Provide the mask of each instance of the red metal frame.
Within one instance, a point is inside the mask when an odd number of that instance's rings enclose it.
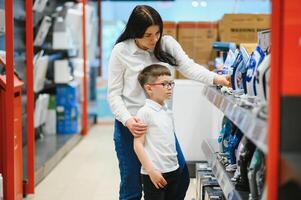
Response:
[[[35,170],[34,163],[35,149],[34,126],[34,97],[33,84],[34,80],[33,73],[34,69],[33,68],[33,25],[32,4],[32,0],[26,0],[26,78],[27,82],[26,86],[27,94],[27,143],[28,153],[27,166],[28,182],[26,183],[25,190],[23,193],[28,194],[34,194],[34,174]]]
[[[285,38],[282,41],[283,45],[282,48],[282,52],[283,62],[281,68],[286,69],[281,72],[281,83],[282,81],[281,95],[286,96],[301,96],[301,88],[300,75],[301,71],[299,59],[295,58],[300,58],[301,52],[300,53],[301,47],[301,31],[300,27],[301,25],[300,4],[300,0],[287,0],[282,2],[283,15],[282,30],[283,33],[282,38]]]
[[[13,70],[14,62],[14,45],[13,38],[14,34],[13,29],[13,1],[12,0],[8,1],[5,1],[5,20],[6,32],[5,37],[6,59],[6,73],[7,83],[6,87],[7,91],[5,97],[7,104],[5,111],[7,114],[7,118],[5,122],[6,129],[10,134],[4,134],[4,141],[9,141],[6,145],[5,143],[6,148],[4,148],[4,154],[6,162],[3,164],[4,180],[6,180],[6,187],[4,187],[4,191],[5,197],[8,200],[14,199],[15,191],[14,156],[14,133],[14,117],[13,115],[14,111],[14,68]]]
[[[82,0],[83,7],[82,5],[83,11],[82,27],[83,43],[83,55],[84,67],[83,88],[83,103],[82,108],[83,112],[82,119],[82,135],[86,135],[88,132],[88,123],[87,104],[87,73],[86,75],[87,69],[86,61],[87,59],[87,54],[86,49],[87,51],[86,44],[86,10],[85,8],[86,4],[86,0]]]
[[[268,144],[267,167],[267,178],[268,200],[274,200],[278,199],[279,179],[279,156],[280,124],[280,93],[282,85],[281,86],[280,76],[282,72],[281,66],[282,58],[280,50],[282,49],[282,45],[281,41],[282,37],[283,17],[283,1],[279,0],[273,0],[272,5],[272,37],[271,55],[272,57],[271,64],[270,101],[270,110],[268,123],[269,125]]]

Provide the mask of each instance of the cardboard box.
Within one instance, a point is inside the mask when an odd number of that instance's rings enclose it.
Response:
[[[270,15],[268,14],[225,14],[221,20],[219,22],[219,33],[220,41],[229,42],[234,42],[238,44],[242,43],[257,43],[258,41],[258,32],[267,29],[271,27],[270,22]]]
[[[249,55],[253,54],[252,53],[255,49],[258,44],[256,43],[240,43],[240,48],[243,48],[241,47],[245,48]]]
[[[79,132],[80,130],[80,122],[79,117],[80,113],[79,109],[79,104],[74,104],[76,105],[64,106],[57,106],[56,110],[57,112],[57,133],[60,134],[74,134]]]
[[[44,10],[46,6],[48,0],[35,0],[35,2],[34,2],[32,10],[38,12],[42,13]]]
[[[55,21],[53,30],[52,39],[52,48],[58,50],[56,49],[65,50],[70,50],[75,49],[75,44],[70,32],[70,28],[67,26],[67,22],[61,17],[57,17]]]
[[[42,46],[44,42],[49,30],[52,23],[52,21],[50,17],[49,16],[45,16],[43,19],[38,31],[34,40],[34,46]]]
[[[61,85],[57,85],[56,90],[56,105],[65,106],[69,106],[80,103],[81,101],[80,85],[77,81],[73,81],[68,84]]]
[[[267,30],[266,30],[258,32],[258,44],[263,51],[266,51],[270,48],[271,44],[271,30],[269,29]]]
[[[69,65],[69,60],[65,59],[63,60],[55,60],[54,63],[54,82],[58,84],[62,83],[68,83],[72,80],[71,69]]]
[[[175,22],[170,21],[166,21],[164,22],[163,23],[163,35],[169,35],[173,37],[177,40],[177,23]]]
[[[34,128],[38,128],[46,122],[47,111],[49,100],[49,94],[40,94],[38,97],[38,98],[35,103],[34,118]]]
[[[179,22],[178,25],[178,40],[186,54],[196,62],[207,67],[209,61],[213,60],[216,54],[212,47],[212,42],[217,41],[217,35],[218,31],[216,22]],[[178,73],[177,78],[183,78],[183,76]]]
[[[44,128],[44,131],[45,135],[55,135],[56,133],[56,120],[57,122],[56,113],[56,99],[54,95],[51,95],[49,99],[48,108],[46,116],[46,120]]]

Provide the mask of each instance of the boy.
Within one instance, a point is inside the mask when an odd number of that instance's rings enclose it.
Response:
[[[179,175],[177,155],[174,132],[173,118],[171,111],[167,109],[164,102],[172,96],[172,90],[174,86],[174,83],[171,77],[171,74],[168,68],[164,66],[155,64],[156,65],[151,65],[143,69],[138,76],[138,80],[145,92],[148,98],[146,101],[144,106],[138,111],[137,116],[142,122],[147,124],[148,128],[146,134],[134,139],[134,149],[142,165],[141,170],[144,195],[145,200],[171,200],[176,199],[176,195]]]

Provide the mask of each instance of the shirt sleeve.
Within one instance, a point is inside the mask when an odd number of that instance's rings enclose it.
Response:
[[[149,125],[150,117],[148,113],[144,108],[145,107],[143,107],[139,109],[137,113],[137,117],[139,118],[141,122]]]
[[[215,74],[203,66],[194,62],[194,60],[190,58],[189,57],[184,51],[180,45],[173,37],[169,36],[164,36],[162,39],[162,43],[163,49],[172,55],[176,60],[178,64],[179,65],[175,68],[178,70],[184,75],[188,78],[189,78],[193,80],[199,81],[209,85],[213,85],[213,81]]]
[[[124,79],[125,67],[120,61],[120,49],[116,48],[116,46],[115,46],[112,51],[109,62],[108,67],[108,101],[111,109],[117,120],[118,120],[125,126],[126,121],[132,117],[129,111],[128,111],[122,98],[122,93],[124,85]]]

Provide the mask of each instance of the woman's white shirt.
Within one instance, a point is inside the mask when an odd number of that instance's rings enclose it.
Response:
[[[143,106],[146,98],[145,94],[137,79],[138,73],[151,64],[160,64],[165,66],[172,70],[175,67],[165,63],[161,62],[154,56],[153,52],[148,51],[138,48],[133,39],[129,39],[115,45],[112,51],[108,66],[108,100],[112,111],[116,118],[125,125],[126,121],[136,114],[139,109]],[[167,52],[175,58],[178,64],[179,65],[175,68],[187,77],[193,80],[197,80],[209,85],[213,84],[214,73],[209,71],[204,67],[196,63],[188,57],[179,44],[173,37],[166,35],[161,38],[161,43],[163,51]]]

